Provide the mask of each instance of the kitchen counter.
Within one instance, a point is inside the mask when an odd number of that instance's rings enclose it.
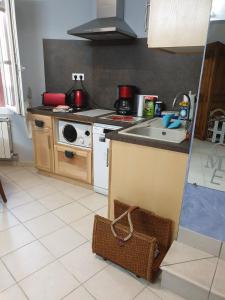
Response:
[[[114,132],[107,133],[106,136],[108,139],[113,140],[119,141],[127,143],[139,145],[156,148],[172,151],[184,153],[188,154],[190,150],[190,140],[183,141],[183,142],[178,144],[176,143],[172,143],[155,140],[146,138],[130,136],[123,134],[119,134],[118,131],[112,131]]]
[[[147,138],[136,137],[125,135],[119,134],[118,131],[114,131],[106,134],[107,139],[113,140],[139,145],[168,150],[178,152],[185,153],[189,153],[190,141],[185,141],[179,144],[147,139]],[[89,123],[97,123],[113,125],[122,127],[127,128],[133,126],[134,124],[119,121],[104,119],[100,117],[93,117],[89,116],[79,115],[75,113],[57,113],[43,107],[43,106],[33,108],[29,108],[27,111],[33,114],[37,114],[51,116],[58,118],[80,122]],[[144,122],[147,119],[143,119]]]
[[[97,123],[113,125],[118,126],[125,128],[135,125],[127,122],[116,121],[114,120],[103,119],[100,117],[95,117],[80,115],[76,113],[71,113],[53,112],[52,110],[44,108],[43,106],[38,106],[40,107],[29,108],[26,110],[32,114],[46,115],[67,120],[78,121],[76,122],[93,123]],[[113,113],[107,113],[109,114],[105,114],[104,116],[111,114]]]

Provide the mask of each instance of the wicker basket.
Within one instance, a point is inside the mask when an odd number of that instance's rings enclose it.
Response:
[[[171,237],[171,231],[172,223],[170,220],[162,218],[146,210],[140,209],[136,207],[130,207],[116,200],[114,201],[115,219],[113,222],[100,216],[95,216],[92,247],[94,253],[121,266],[137,275],[149,281],[153,281],[159,269],[160,264],[164,257],[170,245]],[[156,253],[159,249],[159,253],[156,257]]]

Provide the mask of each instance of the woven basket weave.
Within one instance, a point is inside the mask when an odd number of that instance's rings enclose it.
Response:
[[[131,231],[126,217],[118,221],[114,226],[116,233],[121,238],[115,238],[112,232],[112,221],[96,215],[94,225],[92,247],[94,253],[121,266],[140,277],[144,278],[149,281],[153,281],[159,269],[160,264],[164,257],[170,245],[172,221],[162,218],[146,210],[140,209],[136,209],[130,214],[134,229],[130,237],[127,241],[123,241],[124,238],[128,236]],[[114,205],[115,217],[116,219],[129,209],[130,207],[120,202],[115,200]],[[156,258],[155,254],[158,246],[160,253]]]

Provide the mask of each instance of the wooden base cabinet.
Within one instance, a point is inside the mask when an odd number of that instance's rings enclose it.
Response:
[[[54,171],[53,148],[53,140],[52,125],[52,121],[51,117],[40,115],[32,115],[32,127],[33,145],[34,153],[35,165],[38,169],[49,172],[53,172]]]
[[[188,155],[183,153],[176,152],[160,149],[115,141],[111,141],[110,179],[109,200],[110,218],[113,218],[114,213],[113,208],[113,203],[114,199],[121,201],[129,205],[136,205],[149,210],[163,217],[173,220],[173,237],[175,238],[177,234],[182,201]]]
[[[55,159],[55,173],[63,176],[82,181],[91,185],[92,181],[92,174],[91,170],[92,162],[92,153],[91,149],[84,149],[77,147],[70,147],[62,145],[54,145]]]

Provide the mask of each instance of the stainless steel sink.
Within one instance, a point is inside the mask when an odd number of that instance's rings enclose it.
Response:
[[[162,123],[162,119],[160,118],[156,118],[149,120],[142,123],[121,131],[118,133],[121,134],[139,137],[156,140],[164,141],[174,143],[180,143],[186,139],[186,123],[187,122],[183,121],[181,127],[177,129],[169,129],[164,127]]]

